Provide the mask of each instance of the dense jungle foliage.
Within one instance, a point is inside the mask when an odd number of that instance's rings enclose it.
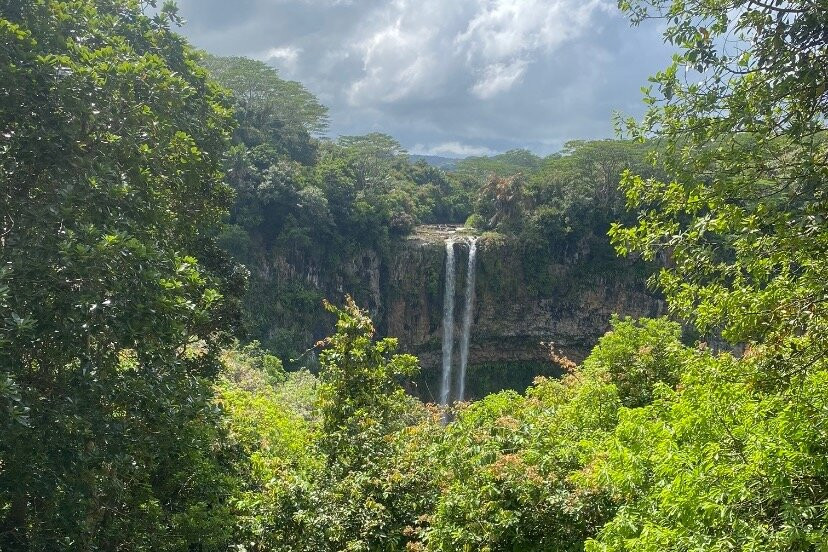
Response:
[[[344,136],[332,141],[316,137],[326,126],[326,110],[299,83],[282,80],[274,69],[261,62],[242,58],[222,58],[206,55],[203,62],[217,82],[232,92],[237,124],[229,154],[224,161],[228,182],[237,193],[229,224],[220,237],[220,244],[239,262],[251,269],[250,285],[245,301],[245,329],[249,338],[258,340],[293,367],[309,363],[303,354],[335,321],[321,307],[326,291],[318,273],[335,275],[340,293],[365,287],[342,269],[366,252],[392,264],[392,246],[419,224],[464,224],[484,232],[514,237],[529,262],[580,248],[591,251],[593,269],[602,264],[607,272],[624,272],[606,236],[612,222],[626,217],[623,195],[618,189],[621,174],[626,168],[648,177],[657,173],[645,159],[651,147],[630,141],[572,141],[560,153],[542,158],[522,149],[487,158],[470,158],[460,161],[455,171],[445,172],[420,161],[414,164],[398,142],[388,135]],[[286,266],[305,268],[308,275],[288,273],[274,275]]]
[[[463,161],[452,174],[409,161],[398,142],[382,134],[321,140],[328,114],[310,93],[255,61],[212,57],[195,51],[172,29],[181,22],[171,2],[156,12],[136,0],[0,0],[0,253],[0,550],[495,551],[828,551],[828,223],[828,140],[828,4],[818,1],[623,0],[618,4],[636,25],[654,17],[666,23],[665,38],[679,50],[671,66],[651,79],[643,121],[623,121],[631,141],[572,142],[559,154],[541,160],[524,151]],[[317,255],[321,263],[336,263],[354,247],[387,247],[419,222],[463,222],[515,237],[542,249],[573,238],[608,239],[619,253],[665,259],[653,280],[669,301],[672,319],[612,319],[612,327],[580,366],[549,350],[565,377],[538,380],[522,394],[507,390],[444,412],[403,392],[419,363],[391,338],[378,338],[372,321],[352,300],[324,306],[336,322],[331,336],[317,344],[319,372],[287,371],[271,346],[235,341],[250,324],[249,301],[272,302],[243,267],[264,250]],[[729,341],[724,351],[688,340],[681,323]]]

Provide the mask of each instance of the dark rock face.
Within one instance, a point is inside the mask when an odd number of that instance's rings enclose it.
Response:
[[[483,235],[478,243],[477,278],[469,361],[471,378],[484,367],[508,371],[510,366],[549,366],[548,349],[540,344],[551,342],[568,357],[581,361],[607,329],[612,313],[636,317],[660,315],[665,310],[663,301],[645,288],[647,269],[641,263],[620,259],[599,263],[592,256],[587,243],[543,257],[527,251],[516,241],[500,235]],[[313,265],[297,266],[282,259],[271,260],[269,278],[299,280],[319,294],[337,302],[348,292],[373,315],[380,334],[399,338],[400,350],[419,355],[426,380],[436,380],[441,354],[443,291],[445,283],[445,237],[454,230],[430,227],[392,245],[388,252],[364,251],[342,264],[338,272],[325,274]],[[457,274],[455,306],[458,312],[462,309],[468,246],[460,237],[455,245]],[[315,325],[309,338],[319,339],[329,331],[324,323]],[[460,319],[456,317],[455,337],[460,333]]]
[[[477,281],[469,361],[471,368],[489,366],[507,370],[509,365],[549,365],[548,348],[540,343],[554,343],[556,348],[575,361],[581,361],[609,327],[610,316],[614,313],[632,317],[657,316],[664,312],[664,302],[645,287],[645,268],[629,260],[615,259],[609,269],[598,269],[581,250],[547,259],[527,259],[527,253],[517,244],[507,239],[485,236],[480,240],[477,262]],[[445,251],[444,244],[414,239],[409,241],[395,253],[383,299],[385,306],[381,328],[385,334],[398,337],[402,348],[419,355],[425,373],[434,379],[440,363]],[[456,243],[457,265],[456,310],[462,307],[468,245]]]

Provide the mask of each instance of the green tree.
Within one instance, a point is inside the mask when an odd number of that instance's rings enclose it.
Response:
[[[322,343],[319,401],[321,420],[319,447],[326,457],[326,469],[319,479],[317,524],[324,528],[327,550],[406,550],[406,543],[418,541],[419,516],[425,511],[436,491],[432,483],[433,474],[418,445],[428,443],[428,432],[408,429],[417,421],[429,419],[432,428],[437,422],[437,416],[427,417],[416,400],[407,395],[401,386],[403,379],[412,376],[417,369],[417,358],[406,354],[395,354],[397,340],[388,338],[374,342],[374,328],[370,319],[347,297],[344,308],[326,307],[338,317],[337,332]]]
[[[372,133],[367,135],[355,136],[341,136],[336,141],[336,145],[340,147],[339,153],[344,155],[352,169],[358,188],[363,189],[374,187],[384,188],[388,186],[390,173],[395,161],[407,158],[407,154],[398,141],[388,135],[380,133]]]
[[[229,349],[224,356],[225,366],[216,388],[216,400],[225,414],[223,420],[232,443],[243,451],[235,464],[243,483],[233,499],[238,529],[236,541],[253,550],[313,550],[315,529],[299,515],[300,510],[317,507],[310,500],[309,488],[323,466],[323,458],[316,449],[315,412],[313,406],[316,394],[316,379],[307,372],[284,373],[274,369],[277,362],[256,345]]]
[[[642,407],[652,402],[656,386],[662,385],[676,386],[683,367],[690,357],[688,348],[681,343],[681,328],[679,324],[663,319],[622,319],[615,315],[611,321],[612,329],[604,335],[585,361],[582,368],[584,373],[601,380],[610,382],[616,386],[622,405],[626,407]]]
[[[540,169],[530,175],[526,193],[536,207],[530,216],[525,237],[527,241],[539,238],[554,242],[593,234],[601,241],[594,246],[608,249],[607,254],[613,254],[607,246],[606,235],[612,221],[622,218],[631,218],[625,212],[624,198],[618,187],[623,172],[629,168],[641,174],[650,175],[654,172],[647,162],[647,153],[652,148],[648,145],[624,140],[602,140],[598,141],[571,141],[566,143],[562,151],[546,158]]]
[[[327,303],[326,309],[337,315],[337,332],[322,343],[319,402],[324,437],[321,445],[330,462],[337,463],[346,469],[358,466],[367,459],[373,445],[384,435],[402,427],[408,401],[398,378],[413,376],[418,367],[416,357],[406,354],[394,354],[397,346],[396,338],[387,338],[374,342],[374,327],[369,317],[348,296],[344,310]]]
[[[3,438],[0,444],[0,548],[11,550],[181,550],[191,546],[217,550],[227,545],[232,524],[227,499],[233,484],[208,382],[217,372],[219,351],[234,323],[243,277],[212,244],[231,199],[231,190],[221,182],[221,162],[231,131],[228,104],[196,62],[194,52],[169,28],[179,19],[169,3],[154,18],[144,15],[138,2],[125,0],[34,1],[0,0],[0,77],[4,91],[0,99],[0,372]]]
[[[260,61],[239,57],[220,57],[204,54],[201,63],[215,80],[232,92],[235,105],[235,116],[238,123],[236,134],[239,141],[251,148],[265,144],[283,154],[308,164],[312,163],[316,154],[312,136],[323,133],[328,126],[327,108],[300,83],[281,79],[277,70]]]
[[[603,444],[587,478],[587,487],[604,487],[621,505],[616,515],[585,548],[590,552],[628,551],[753,550],[764,552],[824,550],[828,535],[824,505],[828,499],[828,470],[826,466],[827,378],[824,364],[784,390],[769,392],[760,385],[769,360],[759,348],[740,360],[726,353],[716,357],[706,352],[698,352],[683,363],[682,378],[676,391],[660,386],[652,406],[622,411],[614,435]]]
[[[528,150],[522,149],[515,149],[496,155],[488,157],[470,157],[458,161],[455,170],[458,174],[470,175],[480,178],[488,178],[493,175],[501,178],[513,176],[518,173],[526,174],[536,171],[541,165],[542,159]]]
[[[645,406],[653,400],[653,389],[670,389],[693,352],[679,342],[679,326],[664,319],[613,320],[613,329],[603,336],[580,368],[562,358],[569,371],[560,381],[540,378],[521,396],[511,390],[493,394],[461,410],[439,439],[438,466],[442,491],[436,505],[426,540],[429,550],[487,550],[494,551],[531,550],[581,551],[587,538],[594,537],[605,523],[612,519],[618,505],[609,487],[592,479],[596,459],[601,459],[626,405]]]
[[[654,76],[645,101],[651,106],[641,125],[629,120],[629,129],[635,136],[656,135],[663,147],[655,157],[673,180],[646,179],[629,172],[623,183],[630,206],[639,210],[639,225],[615,226],[611,235],[620,252],[638,251],[651,258],[661,254],[671,261],[657,278],[675,312],[695,322],[703,332],[722,330],[729,341],[776,343],[784,356],[809,362],[825,356],[828,339],[828,302],[824,301],[828,235],[828,208],[824,190],[828,175],[828,143],[825,138],[828,109],[828,43],[824,34],[828,13],[824,1],[731,2],[684,2],[650,1],[620,3],[638,23],[653,15],[670,20],[664,38],[681,50],[668,69]],[[684,70],[697,72],[699,78],[685,79]]]
[[[596,459],[593,482],[606,487],[623,505],[616,516],[586,548],[590,551],[722,550],[791,551],[822,550],[828,540],[825,505],[828,501],[828,472],[824,462],[828,412],[825,394],[828,317],[825,280],[827,231],[824,191],[828,168],[825,134],[828,45],[824,32],[828,16],[826,2],[723,2],[621,1],[636,23],[652,16],[667,19],[666,39],[681,49],[672,66],[655,76],[645,99],[651,107],[640,125],[630,120],[628,129],[638,137],[655,137],[662,145],[653,157],[672,179],[643,178],[629,171],[623,183],[629,205],[638,211],[637,225],[615,225],[610,233],[619,251],[662,257],[666,265],[657,278],[674,312],[693,321],[702,332],[721,332],[727,340],[745,345],[744,354],[698,352],[684,364],[677,389],[655,388],[653,405],[622,412],[615,434],[605,445],[608,454]]]
[[[487,222],[487,227],[513,230],[518,229],[523,220],[523,214],[528,207],[528,199],[525,194],[526,178],[521,172],[507,177],[499,177],[493,174],[488,178],[485,185],[481,188],[479,202],[489,218]]]

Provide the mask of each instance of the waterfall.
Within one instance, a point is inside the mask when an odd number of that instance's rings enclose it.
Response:
[[[442,354],[442,378],[440,394],[440,405],[448,406],[451,381],[452,360],[453,352],[453,343],[455,284],[455,265],[454,242],[451,238],[446,243],[446,276],[444,294]]]
[[[454,240],[449,238],[446,242],[446,277],[444,293],[442,357],[442,378],[440,394],[440,405],[448,406],[450,397],[454,339],[455,264]],[[469,242],[469,252],[466,279],[465,299],[460,342],[460,364],[457,400],[464,400],[466,372],[468,361],[471,329],[473,318],[476,272],[477,237],[470,237]]]
[[[464,311],[462,325],[460,361],[458,400],[464,400],[466,371],[468,361],[470,338],[470,332],[472,324],[475,290],[477,237],[470,238],[465,297]]]

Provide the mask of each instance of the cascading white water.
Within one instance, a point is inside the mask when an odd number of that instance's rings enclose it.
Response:
[[[444,406],[448,405],[451,382],[452,361],[454,336],[453,337],[454,319],[455,273],[454,241],[449,238],[446,242],[446,277],[444,293],[443,326],[442,357],[442,378],[440,394],[440,404]]]
[[[466,373],[469,353],[470,337],[473,315],[475,290],[477,238],[471,237],[469,244],[469,252],[466,283],[464,311],[462,325],[459,380],[458,400],[464,400]]]

